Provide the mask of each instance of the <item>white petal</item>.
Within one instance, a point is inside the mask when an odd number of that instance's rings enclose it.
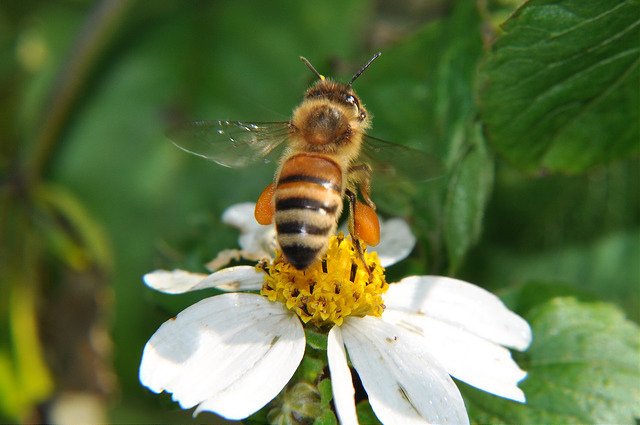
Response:
[[[270,259],[274,257],[276,248],[276,233],[274,225],[268,225],[264,226],[260,225],[260,228],[253,231],[241,234],[238,240],[243,258],[256,261],[265,258]]]
[[[424,347],[424,340],[405,330],[373,317],[349,317],[344,323],[341,329],[346,347],[353,365],[361,379],[375,413],[383,424],[468,424],[469,422],[463,401],[459,391],[451,378]]]
[[[239,261],[243,258],[242,251],[237,249],[223,249],[217,253],[217,256],[204,265],[209,271],[213,272],[225,267],[233,261]]]
[[[237,266],[224,269],[209,275],[198,273],[193,273],[181,270],[175,270],[171,271],[159,270],[146,274],[143,278],[145,284],[153,289],[170,294],[178,294],[198,290],[210,288],[215,288],[227,291],[242,291],[257,290],[261,288],[263,282],[264,274],[258,271],[252,266]]]
[[[404,328],[424,338],[424,343],[428,349],[449,374],[471,385],[493,394],[520,402],[525,402],[524,393],[517,387],[517,383],[523,379],[526,375],[513,360],[508,349],[470,333],[454,325],[440,321],[424,315],[412,314],[387,309],[383,314],[383,320]]]
[[[264,273],[259,271],[253,266],[237,266],[223,269],[211,274],[194,289],[200,289],[213,287],[227,291],[242,291],[259,290],[262,286],[264,279]]]
[[[276,247],[275,230],[275,225],[270,225],[264,226],[256,222],[254,215],[255,203],[242,203],[233,205],[225,210],[222,217],[223,222],[240,230],[240,235],[238,241],[241,249],[229,249],[221,251],[216,257],[206,265],[208,269],[213,271],[225,266],[233,260],[238,260],[242,258],[253,261],[257,261],[263,259],[273,259]]]
[[[245,418],[261,408],[278,394],[294,373],[303,356],[305,345],[304,331],[298,319],[287,311],[281,304],[269,302],[266,298],[254,294],[232,293],[207,298],[181,312],[177,317],[164,323],[151,338],[144,348],[139,374],[140,381],[154,392],[166,391],[173,394],[173,398],[185,409],[200,404],[196,412],[203,410],[213,411],[229,419]]]
[[[225,210],[222,217],[223,222],[239,229],[241,233],[239,239],[239,244],[242,249],[241,253],[244,258],[251,260],[258,260],[264,258],[272,258],[274,254],[276,246],[275,237],[275,225],[262,225],[257,222],[254,215],[255,203],[242,203],[233,205]]]
[[[520,350],[526,349],[532,340],[531,330],[527,322],[519,316],[506,308],[500,299],[491,293],[477,286],[463,281],[441,276],[410,276],[395,284],[391,284],[388,291],[384,296],[384,302],[388,309],[398,310],[416,314],[423,314],[466,330],[472,333],[495,343]]]
[[[255,203],[249,202],[234,204],[227,208],[223,213],[222,218],[222,222],[228,225],[235,227],[244,232],[254,230],[260,228],[261,226],[254,218]]]
[[[187,292],[207,277],[208,275],[200,273],[194,273],[182,270],[176,269],[172,271],[158,270],[145,274],[143,278],[144,283],[151,288],[166,293],[175,294]]]
[[[328,335],[327,352],[334,403],[336,409],[340,424],[345,425],[358,424],[355,402],[355,392],[349,367],[347,362],[342,335],[339,327],[335,326],[330,330]]]
[[[406,221],[398,218],[381,221],[381,235],[379,245],[373,248],[377,252],[383,267],[387,267],[401,261],[409,255],[415,246],[416,239]]]

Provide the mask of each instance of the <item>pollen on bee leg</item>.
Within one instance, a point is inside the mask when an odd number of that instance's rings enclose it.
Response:
[[[356,236],[370,246],[374,246],[378,244],[380,240],[380,227],[379,220],[375,211],[375,210],[368,205],[357,200],[354,207],[354,232]]]
[[[380,316],[384,309],[382,295],[388,288],[383,269],[375,252],[359,254],[351,239],[340,234],[330,238],[327,250],[323,257],[304,270],[299,270],[288,263],[282,253],[278,253],[273,263],[260,263],[255,267],[264,274],[264,282],[260,293],[270,300],[281,302],[290,310],[296,313],[303,322],[321,326],[328,324],[341,325],[345,317],[352,315],[361,317],[367,315]]]
[[[267,225],[272,223],[275,210],[273,199],[275,191],[275,184],[271,183],[265,188],[257,200],[254,212],[254,215],[257,222],[262,225]]]

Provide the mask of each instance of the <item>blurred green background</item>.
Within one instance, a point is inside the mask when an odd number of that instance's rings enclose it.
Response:
[[[522,157],[536,149],[519,143],[528,130],[506,128],[493,111],[508,115],[519,110],[502,91],[500,50],[490,45],[501,32],[498,27],[516,8],[515,2],[382,1],[350,0],[315,2],[184,1],[158,0],[153,2],[60,0],[4,2],[0,5],[0,400],[0,421],[47,422],[85,411],[94,422],[158,423],[187,422],[191,418],[165,395],[156,396],[140,386],[136,374],[143,345],[162,322],[200,298],[202,294],[169,297],[144,288],[140,276],[158,267],[198,270],[221,249],[236,247],[237,232],[220,223],[221,212],[232,203],[254,201],[273,175],[273,165],[241,170],[224,169],[178,150],[163,135],[170,121],[188,119],[286,120],[314,77],[297,58],[304,54],[322,74],[346,81],[377,50],[384,53],[354,85],[374,117],[372,135],[431,152],[443,162],[443,177],[425,184],[404,183],[411,199],[395,199],[389,187],[379,186],[376,199],[384,215],[407,216],[420,240],[412,258],[389,272],[392,279],[411,273],[452,274],[502,293],[524,312],[536,303],[560,295],[613,303],[634,321],[640,320],[638,289],[640,281],[638,130],[637,89],[637,48],[619,77],[623,82],[589,96],[605,96],[603,111],[588,109],[596,121],[613,123],[606,131],[592,133],[596,147],[566,167],[567,158],[584,149],[559,141],[546,161]],[[568,101],[548,126],[541,119],[537,139],[555,143],[562,114],[573,107]],[[621,40],[638,40],[636,29],[622,33]],[[604,70],[590,87],[608,84]],[[214,415],[202,414],[197,421],[217,421]],[[583,140],[576,130],[569,140]],[[580,94],[581,86],[566,88]]]

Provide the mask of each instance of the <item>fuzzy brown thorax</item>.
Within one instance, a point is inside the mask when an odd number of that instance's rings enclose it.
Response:
[[[291,139],[297,149],[313,152],[334,153],[339,150],[343,151],[349,145],[356,145],[354,150],[358,150],[361,140],[363,131],[369,127],[370,120],[366,110],[353,90],[351,86],[325,79],[321,79],[305,93],[303,102],[294,110],[291,122],[292,128]]]

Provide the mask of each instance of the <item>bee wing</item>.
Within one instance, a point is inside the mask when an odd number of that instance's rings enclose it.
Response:
[[[289,122],[268,122],[262,123],[254,122],[222,121],[195,121],[179,125],[170,129],[167,134],[174,144],[183,150],[227,167],[236,168],[243,167],[261,160],[268,162],[268,156],[288,139]]]
[[[385,141],[366,135],[360,157],[361,161],[369,164],[372,169],[372,179],[373,199],[378,206],[390,213],[409,216],[413,213],[414,203],[418,196],[419,188],[416,182],[422,182],[433,179],[443,175],[443,167],[437,158],[419,150]]]
[[[375,179],[380,177],[393,180],[398,179],[414,181],[426,181],[443,175],[443,168],[441,162],[435,157],[419,150],[389,142],[367,135],[366,134],[360,158],[365,162],[369,163],[373,170]]]

